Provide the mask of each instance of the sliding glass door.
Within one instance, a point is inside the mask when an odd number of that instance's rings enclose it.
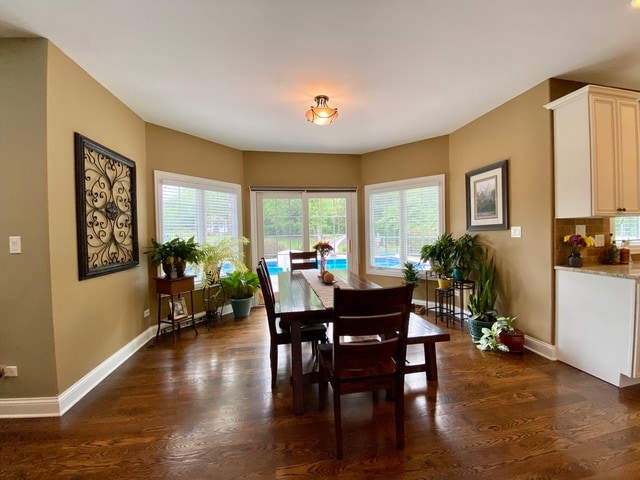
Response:
[[[252,230],[252,241],[254,258],[264,257],[272,274],[289,269],[289,251],[309,251],[315,243],[321,240],[328,241],[335,248],[328,258],[327,268],[357,271],[357,260],[355,240],[356,222],[355,205],[356,201],[355,192],[295,191],[252,191],[252,213],[255,217]]]

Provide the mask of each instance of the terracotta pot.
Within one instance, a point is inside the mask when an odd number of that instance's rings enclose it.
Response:
[[[498,336],[498,341],[504,344],[509,348],[509,353],[524,353],[524,348],[525,336],[523,332],[517,330],[511,333],[507,332],[501,332]]]

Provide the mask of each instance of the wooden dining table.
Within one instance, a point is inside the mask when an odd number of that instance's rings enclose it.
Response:
[[[314,372],[305,373],[303,369],[301,331],[301,327],[308,324],[332,322],[333,312],[333,288],[337,285],[343,288],[365,289],[380,288],[380,286],[351,272],[343,271],[332,271],[337,279],[335,285],[323,285],[317,270],[298,270],[293,272],[287,271],[278,273],[279,297],[279,310],[281,322],[290,326],[291,336],[291,354],[292,376],[293,408],[295,414],[304,414],[304,400],[303,391],[306,378],[310,383],[316,380]],[[425,372],[427,380],[437,380],[437,368],[435,350],[435,342],[448,341],[450,337],[448,332],[434,325],[412,313],[410,318],[408,344],[424,344],[425,363],[407,367],[407,373]]]

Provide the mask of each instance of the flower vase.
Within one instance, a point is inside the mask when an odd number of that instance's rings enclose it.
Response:
[[[323,277],[326,271],[326,257],[323,255],[321,255],[320,260],[320,276]]]
[[[568,263],[570,267],[572,267],[579,268],[583,266],[583,260],[580,253],[578,252],[571,252],[571,253],[568,258]]]

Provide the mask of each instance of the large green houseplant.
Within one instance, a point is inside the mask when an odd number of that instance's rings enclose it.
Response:
[[[471,317],[469,320],[469,328],[471,336],[474,341],[479,341],[483,334],[481,329],[491,327],[495,321],[497,314],[495,308],[495,304],[497,300],[497,269],[493,258],[489,258],[488,250],[483,249],[479,264],[479,275],[475,292],[469,295],[468,307]]]
[[[479,268],[479,259],[482,252],[482,248],[480,244],[476,243],[477,235],[473,235],[469,233],[466,233],[455,240],[452,249],[453,277],[457,280],[468,280],[471,273]]]
[[[203,283],[202,294],[205,311],[208,319],[214,319],[218,311],[224,304],[226,300],[219,283],[221,271],[223,264],[228,263],[234,270],[244,272],[248,269],[243,262],[243,256],[242,247],[250,242],[246,237],[224,237],[216,241],[208,242],[202,246],[202,257],[201,262],[203,269]]]
[[[249,271],[246,265],[244,270],[236,270],[226,276],[222,276],[219,281],[225,297],[230,301],[235,318],[243,318],[248,316],[253,302],[253,294],[260,288],[259,277],[255,272]]]
[[[433,244],[424,245],[421,249],[421,260],[430,263],[434,272],[438,275],[440,288],[448,288],[443,283],[451,280],[453,271],[453,257],[455,241],[450,233],[442,233]]]
[[[176,237],[163,243],[158,242],[154,239],[151,239],[153,248],[146,253],[151,255],[153,265],[162,265],[163,270],[167,277],[171,278],[182,277],[184,273],[187,263],[198,264],[202,258],[203,253],[193,236],[187,239]]]

